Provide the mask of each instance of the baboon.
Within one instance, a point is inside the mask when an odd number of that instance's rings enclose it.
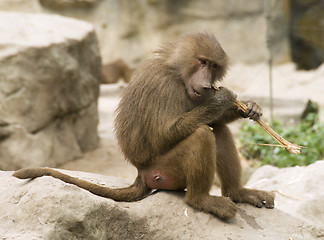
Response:
[[[273,194],[258,190],[246,189],[241,184],[241,168],[238,154],[233,138],[226,124],[242,117],[257,119],[261,116],[261,108],[255,103],[251,101],[246,102],[248,110],[244,113],[234,105],[236,94],[224,87],[220,87],[217,91],[211,86],[224,78],[227,68],[229,59],[214,35],[206,33],[194,33],[181,38],[178,42],[170,43],[155,52],[155,57],[143,63],[134,74],[129,86],[125,88],[116,112],[115,127],[117,140],[127,160],[131,162],[138,170],[138,176],[130,187],[119,189],[113,189],[97,185],[78,179],[48,168],[33,168],[19,170],[13,174],[20,179],[33,178],[48,175],[76,185],[100,196],[106,197],[119,201],[137,201],[147,196],[152,189],[171,190],[185,190],[185,202],[196,209],[213,214],[222,219],[234,218],[237,207],[233,202],[242,203],[249,203],[257,207],[274,208],[274,198]],[[222,196],[213,196],[209,194],[215,174],[215,170],[220,177]]]
[[[122,79],[126,82],[124,83],[129,83],[131,78],[132,73],[132,69],[121,59],[119,59],[113,62],[109,63],[108,63],[102,66],[102,83],[107,84],[116,83],[119,81],[118,80]]]

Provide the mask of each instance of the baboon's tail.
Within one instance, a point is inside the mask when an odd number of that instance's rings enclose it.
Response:
[[[140,175],[138,175],[134,182],[131,186],[125,188],[115,189],[110,188],[98,185],[81,179],[64,174],[56,170],[49,168],[25,168],[14,172],[13,176],[22,179],[35,178],[45,176],[51,176],[55,178],[59,179],[67,183],[73,184],[79,187],[89,191],[93,194],[112,199],[116,201],[123,201],[128,202],[140,200],[149,194],[150,190],[146,185],[144,181]]]

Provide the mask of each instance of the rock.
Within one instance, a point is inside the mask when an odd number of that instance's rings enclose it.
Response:
[[[81,156],[82,152],[94,149],[98,145],[97,128],[98,121],[97,104],[99,90],[101,63],[97,41],[93,27],[87,23],[58,16],[39,14],[24,14],[0,12],[0,141],[0,169],[11,170],[31,166],[56,166]]]
[[[324,212],[323,208],[324,190],[324,160],[318,161],[306,167],[294,167],[281,169],[270,166],[264,166],[258,169],[251,177],[247,184],[248,187],[251,187],[276,192],[276,197],[275,204],[277,208],[313,225],[315,225],[324,229]]]
[[[183,200],[184,193],[178,192],[159,192],[148,197],[141,201],[129,203],[117,202],[97,196],[75,186],[50,177],[44,177],[32,180],[20,180],[11,176],[12,172],[0,171],[0,187],[2,191],[0,197],[0,239],[53,239],[162,239],[279,239],[324,239],[324,231],[314,227],[277,209],[260,209],[240,203],[238,213],[234,219],[226,222],[220,220],[210,214],[199,212],[186,205]],[[64,170],[65,173],[100,184],[112,187],[122,187],[130,184],[120,179],[92,174]]]

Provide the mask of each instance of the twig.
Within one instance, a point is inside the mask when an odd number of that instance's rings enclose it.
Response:
[[[283,147],[290,153],[294,154],[296,155],[300,153],[302,147],[289,142],[283,138],[278,134],[271,128],[260,118],[259,119],[255,121],[273,138]],[[247,110],[247,106],[242,102],[241,101],[236,99],[235,104],[238,108],[244,112]],[[212,84],[212,86],[215,90],[219,90],[219,87],[215,85],[217,84]]]
[[[266,146],[281,147],[285,147],[285,146],[277,144],[272,144],[258,143],[248,143],[248,145],[253,145]]]
[[[266,131],[266,132],[288,151],[288,152],[296,155],[300,153],[302,147],[289,142],[283,138],[278,134],[270,127],[260,118],[255,121]],[[242,102],[241,101],[236,99],[235,103],[244,113],[247,109],[247,106]]]
[[[303,199],[296,197],[288,195],[284,193],[283,193],[277,189],[273,192],[276,192],[281,195],[285,197],[300,201]]]

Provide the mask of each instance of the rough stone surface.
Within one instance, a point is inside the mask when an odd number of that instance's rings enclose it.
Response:
[[[98,120],[97,101],[99,93],[100,71],[101,60],[94,30],[90,24],[76,20],[41,14],[21,14],[0,12],[0,150],[0,169],[11,170],[31,166],[56,166],[81,156],[82,152],[95,148],[98,144],[97,129]]]
[[[36,239],[146,239],[242,239],[324,239],[324,231],[291,216],[277,209],[260,209],[240,203],[238,213],[233,220],[226,222],[220,220],[210,214],[199,212],[186,205],[183,200],[184,194],[180,192],[159,192],[148,197],[142,201],[130,203],[119,203],[112,200],[96,196],[82,189],[50,177],[44,177],[33,180],[20,180],[11,176],[12,172],[0,171],[0,239]],[[65,171],[64,172],[96,183],[113,187],[121,187],[130,184],[120,179],[87,173]]]
[[[258,169],[251,177],[246,186],[263,189],[270,191],[274,191],[276,194],[276,198],[275,203],[277,208],[301,219],[313,225],[316,225],[324,229],[324,211],[323,207],[324,191],[324,160],[318,161],[306,167],[294,167],[281,169],[270,166],[265,166]]]

